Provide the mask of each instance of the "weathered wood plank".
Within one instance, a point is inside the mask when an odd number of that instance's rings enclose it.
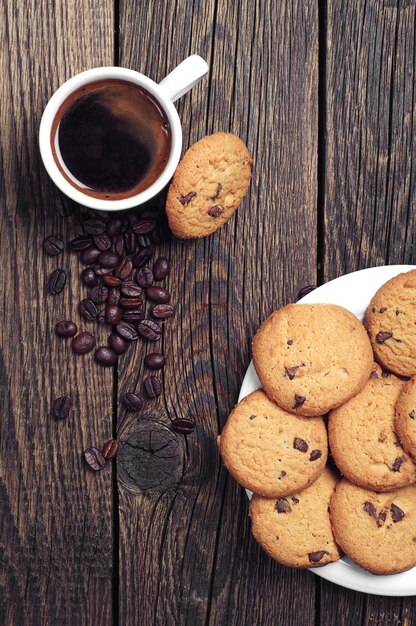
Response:
[[[41,166],[37,143],[37,131],[43,107],[59,84],[76,72],[98,65],[111,64],[113,57],[112,2],[89,0],[85,2],[2,3],[0,26],[1,67],[0,98],[0,162],[1,314],[1,423],[0,483],[1,497],[0,575],[1,595],[0,622],[9,626],[20,624],[110,624],[112,609],[112,515],[111,470],[94,475],[84,469],[81,454],[84,448],[111,435],[112,374],[92,365],[92,355],[77,359],[71,354],[70,344],[57,340],[52,328],[59,319],[79,318],[75,310],[80,297],[77,261],[66,252],[58,258],[45,258],[41,246],[43,238],[50,234],[72,237],[70,221],[59,214],[60,199]],[[60,297],[48,295],[45,283],[50,272],[59,265],[69,271],[69,283]],[[72,397],[74,409],[65,424],[54,421],[51,415],[51,401],[63,393]]]
[[[315,584],[313,574],[280,568],[264,554],[250,537],[246,496],[222,468],[214,440],[237,397],[244,371],[250,359],[250,340],[257,326],[274,308],[294,299],[299,287],[316,280],[316,220],[318,17],[315,2],[284,2],[269,8],[268,3],[188,2],[140,4],[122,0],[120,17],[120,64],[141,70],[158,80],[187,54],[197,51],[211,63],[211,76],[178,104],[184,127],[185,146],[213,130],[232,130],[245,139],[256,161],[250,195],[230,223],[209,239],[196,242],[173,241],[164,248],[174,262],[169,286],[178,305],[178,314],[163,334],[169,362],[165,370],[163,400],[147,409],[142,420],[154,415],[157,433],[175,416],[194,416],[198,425],[196,432],[178,447],[176,469],[181,479],[173,487],[143,491],[128,484],[119,463],[120,533],[120,622],[127,624],[179,623],[184,624],[311,624],[314,619]],[[143,376],[143,347],[137,344],[133,357],[119,367],[119,394],[137,388]],[[137,430],[137,423],[130,423],[130,432]]]
[[[414,263],[416,258],[414,249],[415,217],[413,209],[416,191],[413,164],[416,147],[413,130],[416,112],[414,97],[415,73],[415,2],[406,0],[390,1],[377,0],[336,2],[331,0],[327,4],[326,107],[325,199],[324,204],[324,247],[323,272],[325,280],[365,267],[396,263]],[[416,599],[383,598],[343,592],[335,593],[326,583],[321,589],[321,619],[323,624],[354,624],[361,613],[364,624],[386,625],[408,623],[415,610]]]

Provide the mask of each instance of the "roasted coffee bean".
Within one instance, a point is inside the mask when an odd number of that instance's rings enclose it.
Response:
[[[120,234],[115,237],[113,241],[113,249],[116,254],[121,257],[124,256],[125,252],[125,242],[123,237],[124,236]]]
[[[162,333],[162,329],[157,323],[152,320],[144,319],[139,323],[137,328],[140,335],[145,339],[152,341],[158,341]]]
[[[166,319],[172,317],[174,314],[174,308],[169,304],[156,304],[158,305],[154,305],[151,309],[151,314],[155,317],[159,319]]]
[[[111,238],[105,233],[101,233],[101,234],[93,236],[93,240],[94,244],[99,250],[103,252],[108,250],[111,248],[112,242]]]
[[[122,319],[128,322],[138,322],[144,319],[145,315],[144,312],[143,307],[136,307],[138,308],[128,309],[123,310]]]
[[[104,324],[105,322],[105,307],[99,310],[96,321],[100,324]]]
[[[172,421],[171,426],[174,431],[184,435],[191,434],[195,427],[195,423],[191,419],[187,418],[177,418]]]
[[[92,245],[92,239],[89,237],[77,237],[69,242],[70,249],[75,252],[81,252],[87,249],[88,248]]]
[[[117,361],[117,354],[110,348],[106,346],[101,346],[96,349],[94,356],[95,361],[101,365],[111,367],[115,365]]]
[[[54,236],[49,236],[43,240],[43,248],[46,253],[51,256],[55,256],[60,255],[64,248],[64,244],[61,240]]]
[[[55,399],[53,403],[53,415],[55,419],[62,420],[67,418],[69,414],[71,408],[72,402],[70,398],[66,396],[62,396]]]
[[[159,257],[155,262],[153,266],[153,273],[155,281],[160,281],[166,278],[170,272],[171,266],[170,262],[167,258],[163,257]]]
[[[121,291],[124,296],[129,297],[139,297],[141,296],[143,291],[141,287],[134,281],[130,280],[124,280],[121,286]]]
[[[88,208],[87,211],[85,218],[84,216],[84,222],[86,218],[100,219],[107,223],[109,217],[107,213],[96,209]]]
[[[120,291],[116,288],[111,288],[109,291],[108,297],[107,301],[108,305],[118,305],[121,297]]]
[[[79,304],[79,312],[82,317],[89,322],[93,321],[97,318],[98,314],[98,310],[96,306],[92,300],[88,299],[83,299]]]
[[[116,325],[121,321],[122,317],[122,312],[121,308],[115,305],[108,305],[105,309],[105,323],[112,326]]]
[[[143,217],[145,218],[140,218],[136,220],[136,221],[132,223],[131,227],[133,231],[136,235],[143,235],[148,234],[153,232],[157,225],[157,221],[152,218],[147,218]]]
[[[134,325],[124,321],[121,321],[115,328],[118,334],[123,338],[129,341],[134,341],[138,339],[138,333]]]
[[[152,270],[148,267],[144,267],[142,268],[137,270],[136,275],[136,281],[139,285],[140,287],[145,288],[150,287],[153,283],[154,278]]]
[[[89,297],[93,302],[97,304],[101,304],[105,302],[107,300],[108,296],[108,290],[105,286],[101,285],[98,285],[94,287],[89,291]]]
[[[109,220],[107,224],[106,229],[107,234],[111,237],[115,237],[121,233],[123,226],[123,220],[117,217],[114,217]]]
[[[160,380],[155,376],[149,376],[144,380],[143,385],[147,395],[149,399],[153,399],[161,395],[162,387]]]
[[[103,276],[103,281],[106,286],[111,287],[116,287],[120,286],[122,282],[119,278],[110,274],[108,275]]]
[[[139,307],[143,304],[143,299],[140,297],[129,298],[125,297],[121,297],[119,302],[122,307],[127,309],[131,309]]]
[[[112,439],[106,442],[105,442],[102,448],[102,454],[105,460],[110,460],[116,457],[119,449],[119,443],[116,439]]]
[[[142,396],[138,394],[131,393],[127,393],[122,395],[122,401],[125,408],[129,411],[140,411],[144,405],[144,401]]]
[[[161,304],[165,304],[169,302],[171,298],[171,294],[165,289],[161,287],[155,286],[150,287],[146,288],[146,295],[149,300],[156,303]]]
[[[90,447],[84,451],[84,457],[86,462],[93,471],[99,471],[103,469],[106,465],[106,461],[101,452],[98,448],[94,447]]]
[[[125,353],[128,347],[128,342],[124,339],[118,335],[114,333],[111,333],[108,340],[108,343],[111,349],[117,354],[121,354]]]
[[[89,287],[94,287],[99,284],[98,283],[98,278],[97,276],[91,267],[88,267],[83,270],[81,274],[81,278],[85,285]]]
[[[112,273],[113,269],[111,268],[106,268],[102,266],[98,263],[96,263],[93,267],[94,271],[97,275],[98,276],[102,277],[105,275]]]
[[[75,336],[72,342],[72,348],[75,353],[81,354],[85,354],[91,351],[96,345],[96,341],[94,337],[91,333],[87,332],[82,332]]]
[[[146,265],[146,264],[150,259],[151,258],[153,253],[151,249],[148,247],[144,247],[146,248],[142,248],[134,257],[133,260],[133,264],[135,268],[140,268]]]
[[[84,228],[87,233],[93,235],[98,235],[105,232],[106,228],[106,222],[101,218],[94,217],[90,217],[84,221]]]
[[[124,244],[125,250],[127,255],[132,256],[136,253],[137,249],[137,240],[135,235],[131,228],[128,228],[123,234]]]
[[[118,264],[120,260],[118,256],[110,251],[103,251],[99,256],[97,260],[98,263],[103,267],[110,268],[114,269]]]
[[[137,235],[137,244],[138,242],[139,249],[144,248],[151,247],[153,243],[152,238],[150,235],[143,234],[145,235]]]
[[[65,271],[59,268],[59,269],[54,270],[50,276],[49,281],[49,290],[51,294],[56,295],[62,292],[65,286],[67,277]]]
[[[77,326],[74,322],[67,320],[69,321],[62,321],[57,323],[55,327],[55,331],[58,336],[66,338],[75,336],[77,332]]]
[[[132,271],[133,267],[132,260],[128,257],[123,257],[117,266],[114,271],[114,275],[124,281],[129,277]]]
[[[101,253],[99,249],[93,246],[91,246],[85,249],[82,251],[80,258],[83,263],[88,265],[96,262],[97,258]]]
[[[163,354],[159,353],[150,353],[145,356],[144,363],[147,368],[153,370],[157,370],[161,369],[165,366],[166,360]]]
[[[305,296],[317,288],[316,287],[315,285],[309,285],[304,287],[298,292],[297,299],[298,300],[302,299]]]

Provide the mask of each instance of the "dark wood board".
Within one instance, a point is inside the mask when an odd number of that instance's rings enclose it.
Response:
[[[75,359],[68,342],[58,341],[53,331],[56,321],[73,317],[80,297],[77,261],[66,252],[59,257],[46,258],[42,251],[43,237],[52,234],[72,237],[71,219],[62,217],[69,207],[54,189],[41,165],[37,137],[41,113],[48,99],[59,84],[77,72],[92,66],[111,64],[113,56],[112,2],[88,0],[79,4],[63,2],[2,3],[0,25],[1,66],[0,96],[0,161],[1,321],[1,449],[0,482],[1,497],[0,572],[1,599],[0,622],[7,626],[47,624],[110,624],[112,617],[112,496],[111,471],[96,476],[85,470],[81,455],[83,448],[112,434],[112,373],[92,366],[92,354]],[[69,283],[60,297],[47,294],[47,279],[51,271],[60,265],[68,270]],[[65,423],[55,421],[51,415],[52,398],[67,394],[74,400],[72,414]]]
[[[250,342],[257,326],[273,309],[296,298],[297,289],[316,280],[316,200],[318,85],[318,14],[315,2],[288,2],[269,7],[268,3],[190,2],[154,2],[148,5],[122,0],[120,18],[120,63],[150,74],[157,81],[192,51],[201,54],[211,65],[210,75],[177,105],[184,127],[184,147],[214,130],[234,131],[246,141],[255,161],[251,191],[234,218],[222,230],[206,240],[186,242],[173,241],[166,249],[174,265],[169,282],[179,313],[166,328],[163,341],[168,354],[163,399],[147,411],[155,420],[153,427],[158,432],[175,416],[194,417],[198,430],[181,446],[179,482],[166,488],[151,488],[144,492],[125,481],[124,463],[119,461],[120,537],[120,622],[124,624],[309,624],[314,622],[315,582],[311,573],[291,571],[275,564],[257,547],[250,535],[246,496],[221,467],[215,439],[238,396],[239,387],[250,358]],[[119,392],[137,389],[143,374],[143,347],[138,345],[133,359],[119,367]],[[138,424],[132,423],[125,436],[135,432]],[[139,453],[136,464],[146,462]]]

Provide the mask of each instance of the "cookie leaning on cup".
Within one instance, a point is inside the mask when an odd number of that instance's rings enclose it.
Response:
[[[295,416],[285,411],[269,399],[262,390],[257,390],[244,398],[233,410],[229,416],[218,441],[219,448],[224,464],[230,473],[242,486],[266,497],[273,497],[289,495],[303,489],[316,480],[323,470],[327,459],[327,435],[323,418],[304,418]]]
[[[196,238],[210,235],[223,225],[232,215],[242,201],[247,192],[251,176],[252,159],[243,141],[232,133],[217,132],[203,138],[191,146],[183,157],[176,170],[168,192],[166,208],[170,228],[175,235],[182,238]]]
[[[368,380],[373,368],[373,354],[367,334],[362,324],[352,313],[340,306],[328,304],[291,304],[276,311],[269,316],[255,335],[253,342],[253,360],[257,374],[267,395],[287,411],[304,416],[313,416],[322,415],[345,402],[359,392]]]

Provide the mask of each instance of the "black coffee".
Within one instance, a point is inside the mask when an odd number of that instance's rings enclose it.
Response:
[[[141,192],[155,182],[165,168],[171,150],[171,133],[167,117],[155,99],[145,90],[127,81],[108,79],[91,83],[74,92],[61,106],[55,119],[52,131],[52,148],[56,162],[61,172],[71,184],[90,196],[110,200],[126,198]],[[58,157],[57,143],[61,158]]]

